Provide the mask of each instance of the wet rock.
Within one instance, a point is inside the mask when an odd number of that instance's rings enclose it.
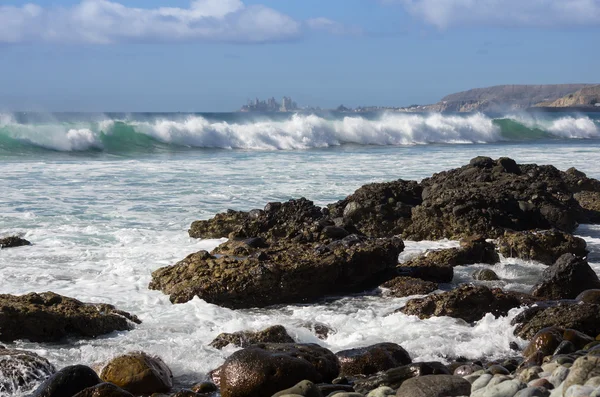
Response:
[[[231,308],[262,307],[275,304],[308,302],[327,296],[363,291],[377,286],[393,272],[397,264],[397,259],[404,246],[402,240],[396,238],[386,239],[371,239],[353,235],[327,245],[325,251],[314,250],[312,245],[301,244],[293,242],[282,242],[263,251],[267,259],[253,257],[241,258],[228,256],[216,257],[202,251],[191,255],[175,265],[156,270],[152,275],[153,279],[149,287],[169,294],[173,303],[184,303],[197,296],[208,302]]]
[[[588,253],[585,240],[567,233],[555,230],[537,231],[507,232],[497,240],[497,246],[500,252],[506,257],[517,258],[541,262],[549,266],[555,263],[564,254],[569,253],[581,258],[585,257]]]
[[[589,289],[595,289],[600,288],[600,281],[594,271],[585,260],[577,257],[572,254],[564,254],[551,266],[546,269],[543,273],[541,279],[533,288],[531,293],[535,296],[546,299],[574,299],[582,292]]]
[[[580,222],[583,223],[594,223],[592,224],[600,223],[600,193],[596,191],[597,192],[587,191],[582,191],[575,194],[574,193],[574,197],[582,208],[582,212]]]
[[[426,295],[438,289],[438,284],[434,282],[424,280],[410,277],[397,277],[384,283],[381,287],[388,289],[390,290],[385,292],[387,296],[398,297],[403,297],[415,295]]]
[[[260,252],[260,250],[269,246],[262,238],[258,237],[257,238],[253,238],[238,240],[230,240],[226,242],[219,245],[213,252],[213,254],[227,255],[238,256],[238,257],[247,256]]]
[[[298,383],[290,388],[275,393],[272,397],[280,397],[286,395],[297,395],[305,397],[324,397],[321,391],[312,381],[305,380]]]
[[[507,229],[517,231],[555,228],[569,233],[573,231],[582,217],[582,208],[573,197],[574,190],[566,174],[552,166],[518,165],[509,159],[498,159],[491,168],[470,164],[460,168],[439,173],[421,181],[423,202],[412,210],[412,224],[404,232],[404,237],[411,240],[437,240],[441,238],[454,238],[475,234],[491,238],[501,237]]]
[[[237,347],[247,347],[254,344],[261,343],[295,343],[294,339],[289,335],[284,327],[279,324],[257,332],[247,331],[241,331],[233,333],[223,333],[217,336],[210,344],[210,346],[221,349],[230,344],[231,344]]]
[[[191,389],[193,391],[200,394],[208,394],[219,391],[218,390],[218,388],[215,384],[211,382],[202,382],[193,386]]]
[[[408,379],[399,387],[396,397],[440,397],[461,396],[470,395],[471,391],[471,384],[461,377],[449,375],[428,375],[420,377]]]
[[[255,396],[260,397],[269,397],[304,380],[308,380],[314,383],[329,382],[338,376],[340,368],[338,360],[333,353],[326,349],[314,344],[259,344],[236,352],[229,357],[219,369],[221,393],[223,397]]]
[[[92,387],[87,388],[72,397],[133,397],[133,394],[126,391],[111,383],[102,383]]]
[[[515,335],[528,340],[532,338],[536,333],[545,328],[552,327],[557,327],[567,329],[573,329],[587,335],[595,335],[600,333],[600,319],[596,313],[600,313],[600,305],[580,303],[563,302],[559,304],[551,306],[535,306],[527,309],[515,317],[512,322],[513,325],[518,324],[515,330]]]
[[[483,368],[479,365],[473,364],[469,364],[467,365],[463,365],[459,366],[453,371],[453,375],[458,376],[464,377],[473,374],[474,372],[481,371]]]
[[[75,365],[66,367],[57,372],[40,385],[32,395],[32,397],[58,397],[73,396],[86,389],[102,383],[97,374],[89,367],[81,365]]]
[[[385,386],[394,389],[398,389],[407,379],[429,375],[450,375],[450,372],[444,364],[437,362],[419,362],[391,369],[367,378],[355,380],[354,388],[357,392],[365,394],[374,389]]]
[[[335,334],[336,330],[326,324],[312,321],[303,322],[298,325],[302,327],[308,329],[315,334],[318,338],[323,340],[327,339],[330,334]]]
[[[576,301],[580,302],[596,304],[600,304],[600,289],[592,289],[590,290],[586,290],[582,292],[576,297]]]
[[[173,385],[171,371],[159,357],[154,357],[142,352],[137,352],[119,356],[113,359],[102,369],[100,377],[103,381],[112,383],[133,394],[138,395],[142,395],[155,393],[168,392]]]
[[[55,367],[47,360],[32,352],[22,350],[10,349],[0,349],[0,395],[5,392],[8,396],[29,391],[56,372]]]
[[[345,224],[351,224],[363,234],[373,237],[389,237],[401,234],[411,222],[411,210],[422,202],[421,196],[422,190],[418,183],[414,181],[398,180],[391,182],[368,184],[360,188],[350,196],[334,204],[328,206],[332,218],[342,218]]]
[[[227,210],[227,212],[218,214],[213,218],[209,220],[202,220],[193,222],[188,232],[191,238],[211,239],[215,239],[228,237],[237,227],[249,219],[248,213],[241,211]]]
[[[500,365],[491,365],[486,369],[487,371],[488,372],[493,375],[508,375],[511,373],[506,368]]]
[[[451,283],[454,276],[453,267],[443,264],[433,262],[424,257],[419,257],[400,264],[397,269],[398,273],[401,277],[408,277],[436,283]]]
[[[40,294],[32,293],[23,296],[5,295],[0,295],[0,341],[9,342],[20,339],[27,339],[33,342],[54,342],[66,337],[95,337],[115,331],[124,331],[132,328],[132,323],[140,323],[139,319],[131,314],[121,311],[110,305],[104,304],[88,304],[50,292]]]
[[[407,351],[400,346],[394,343],[382,343],[366,347],[341,351],[336,354],[341,366],[340,375],[345,376],[370,375],[379,372],[405,365],[410,364],[412,361]]]
[[[489,269],[480,269],[476,271],[475,271],[472,276],[474,280],[483,281],[492,281],[499,280],[498,276],[493,270]]]
[[[8,237],[0,238],[0,249],[11,248],[19,247],[24,246],[28,246],[32,244],[28,241],[20,237],[16,236],[10,236]]]
[[[423,319],[429,318],[435,316],[447,316],[456,318],[460,318],[468,322],[474,322],[479,320],[487,313],[491,313],[496,316],[505,316],[510,309],[521,306],[527,303],[531,303],[531,299],[525,295],[503,291],[499,289],[490,289],[484,286],[462,285],[454,290],[417,299],[413,299],[408,301],[405,307],[400,310],[407,315],[416,315]]]

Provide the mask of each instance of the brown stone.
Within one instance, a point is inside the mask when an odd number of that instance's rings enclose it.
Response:
[[[103,381],[112,383],[133,394],[140,395],[164,392],[168,392],[172,386],[172,374],[170,370],[160,358],[151,356],[142,352],[137,352],[119,356],[113,359],[102,369],[100,377]]]

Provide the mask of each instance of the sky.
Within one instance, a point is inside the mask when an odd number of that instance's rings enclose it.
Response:
[[[172,0],[54,0],[38,1],[4,0],[0,2],[0,110],[5,111],[143,112],[166,112],[235,111],[249,99],[290,96],[300,105],[333,108],[340,106],[399,106],[433,103],[448,94],[477,87],[512,84],[600,83],[600,0]]]

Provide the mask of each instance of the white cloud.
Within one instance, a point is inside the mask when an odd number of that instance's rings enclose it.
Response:
[[[84,0],[71,7],[43,7],[33,4],[28,4],[21,7],[7,6],[0,6],[0,43],[39,42],[65,42],[105,44],[124,41],[194,41],[255,42],[279,41],[296,38],[301,35],[302,24],[288,16],[268,7],[257,5],[246,6],[241,0],[192,0],[189,8],[164,7],[147,9],[127,7],[117,2],[108,0]]]
[[[401,4],[412,14],[431,24],[443,29],[453,26],[474,25],[555,27],[556,26],[571,26],[600,25],[600,0],[379,0],[383,3],[391,4],[396,3]]]

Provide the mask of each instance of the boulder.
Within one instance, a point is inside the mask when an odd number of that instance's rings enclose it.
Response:
[[[133,397],[133,395],[126,391],[111,383],[102,383],[95,386],[85,389],[73,396],[74,397]]]
[[[468,396],[471,392],[471,384],[462,377],[450,375],[427,375],[421,377],[413,378],[406,380],[399,388],[396,395],[398,397],[440,397],[463,396]]]
[[[512,325],[517,325],[514,332],[518,336],[527,340],[533,338],[536,333],[545,328],[552,327],[557,327],[565,329],[573,329],[587,335],[596,335],[600,334],[600,305],[594,304],[563,302],[557,304],[548,306],[534,306],[527,309],[515,317],[512,321]]]
[[[331,351],[314,344],[258,344],[233,353],[218,370],[221,393],[222,397],[244,397],[248,396],[269,397],[280,391],[291,387],[304,380],[319,383],[330,382],[339,375],[340,366],[336,357]]]
[[[381,287],[390,290],[386,291],[386,295],[394,297],[403,297],[415,295],[426,295],[438,289],[438,284],[434,282],[424,280],[410,277],[404,277],[400,276],[386,282]]]
[[[567,233],[554,229],[555,230],[537,231],[507,232],[497,240],[497,246],[501,254],[506,257],[537,261],[545,264],[549,266],[555,263],[563,254],[570,253],[579,257],[585,257],[588,253],[585,240]]]
[[[476,271],[475,271],[472,276],[474,280],[483,281],[492,281],[499,280],[498,276],[493,270],[489,269],[480,269]]]
[[[201,239],[216,239],[228,237],[237,227],[241,225],[250,218],[249,212],[235,211],[230,209],[223,213],[216,214],[211,220],[201,220],[193,222],[188,232],[190,237]]]
[[[455,239],[468,235],[479,235],[489,238],[501,237],[507,229],[517,231],[555,228],[569,233],[574,231],[581,216],[582,208],[573,197],[572,186],[565,181],[566,175],[552,166],[518,165],[512,159],[502,158],[495,161],[486,157],[485,161],[480,159],[460,168],[442,172],[421,181],[423,202],[412,210],[411,225],[404,231],[403,237],[413,240],[437,240],[443,238]]]
[[[31,397],[68,397],[73,396],[86,389],[102,383],[97,374],[89,367],[81,365],[75,365],[66,367],[57,372],[40,385],[32,395]]]
[[[298,303],[317,300],[326,296],[357,292],[377,287],[381,282],[389,279],[397,264],[399,255],[405,246],[400,238],[374,239],[351,235],[343,239],[315,247],[311,244],[281,241],[255,255],[247,257],[215,256],[203,251],[191,255],[175,265],[159,269],[153,272],[149,288],[159,290],[170,295],[172,303],[184,303],[197,296],[210,303],[232,308],[262,307],[275,304]]]
[[[589,289],[595,289],[600,288],[600,281],[594,271],[585,260],[568,253],[563,255],[551,266],[546,269],[543,273],[541,279],[533,288],[531,294],[537,297],[548,299],[574,299],[582,292]]]
[[[233,333],[223,333],[217,336],[210,344],[210,346],[221,349],[231,344],[237,347],[247,347],[254,344],[263,343],[295,343],[294,339],[289,335],[284,327],[280,325],[276,325],[257,332],[247,331],[241,331]]]
[[[349,224],[362,233],[371,237],[389,237],[401,234],[411,222],[411,213],[413,208],[421,203],[421,196],[422,190],[419,184],[414,181],[397,180],[392,182],[376,183],[365,185],[343,200],[328,206],[332,218],[342,220],[341,224]]]
[[[16,236],[10,236],[8,237],[0,238],[0,249],[11,248],[31,245],[32,244],[28,241],[20,237]]]
[[[590,223],[595,224],[600,223],[600,192],[584,191],[580,192],[576,193],[575,192],[574,197],[582,208],[582,212],[580,222],[583,223]]]
[[[535,301],[527,295],[510,292],[506,292],[499,289],[491,289],[485,286],[477,286],[464,284],[451,291],[430,295],[424,298],[408,300],[407,305],[400,310],[407,315],[417,315],[419,318],[424,319],[436,316],[447,316],[455,318],[460,318],[468,322],[474,322],[480,320],[487,313],[491,313],[496,316],[504,316],[512,309]]]
[[[401,346],[394,343],[382,343],[366,347],[346,350],[341,351],[336,354],[341,366],[340,376],[372,375],[378,372],[405,365],[410,364],[412,361],[408,353]]]
[[[389,387],[393,389],[398,389],[407,379],[429,375],[450,375],[450,372],[446,366],[438,362],[418,362],[391,369],[367,378],[355,380],[354,389],[358,392],[365,394],[372,390],[382,387]]]
[[[535,334],[528,345],[523,352],[523,356],[527,357],[539,351],[545,356],[552,355],[560,347],[561,343],[566,342],[572,343],[576,350],[583,349],[586,345],[594,340],[593,338],[575,330],[562,328],[553,326],[553,327],[544,328]]]
[[[100,378],[105,382],[112,383],[129,392],[135,395],[149,395],[155,393],[168,392],[173,385],[172,380],[173,375],[171,371],[167,366],[159,357],[151,356],[142,352],[135,352],[116,357],[109,362],[101,371]]]
[[[56,372],[55,367],[44,358],[32,352],[21,350],[0,348],[0,394],[14,395],[31,391],[33,388]]]
[[[105,304],[91,304],[82,302],[50,292],[40,294],[32,293],[23,296],[5,295],[0,295],[0,341],[8,342],[25,339],[35,342],[56,342],[65,337],[95,337],[116,331],[123,331],[131,329],[133,323],[140,323],[139,319],[131,314],[118,310],[113,306]]]

